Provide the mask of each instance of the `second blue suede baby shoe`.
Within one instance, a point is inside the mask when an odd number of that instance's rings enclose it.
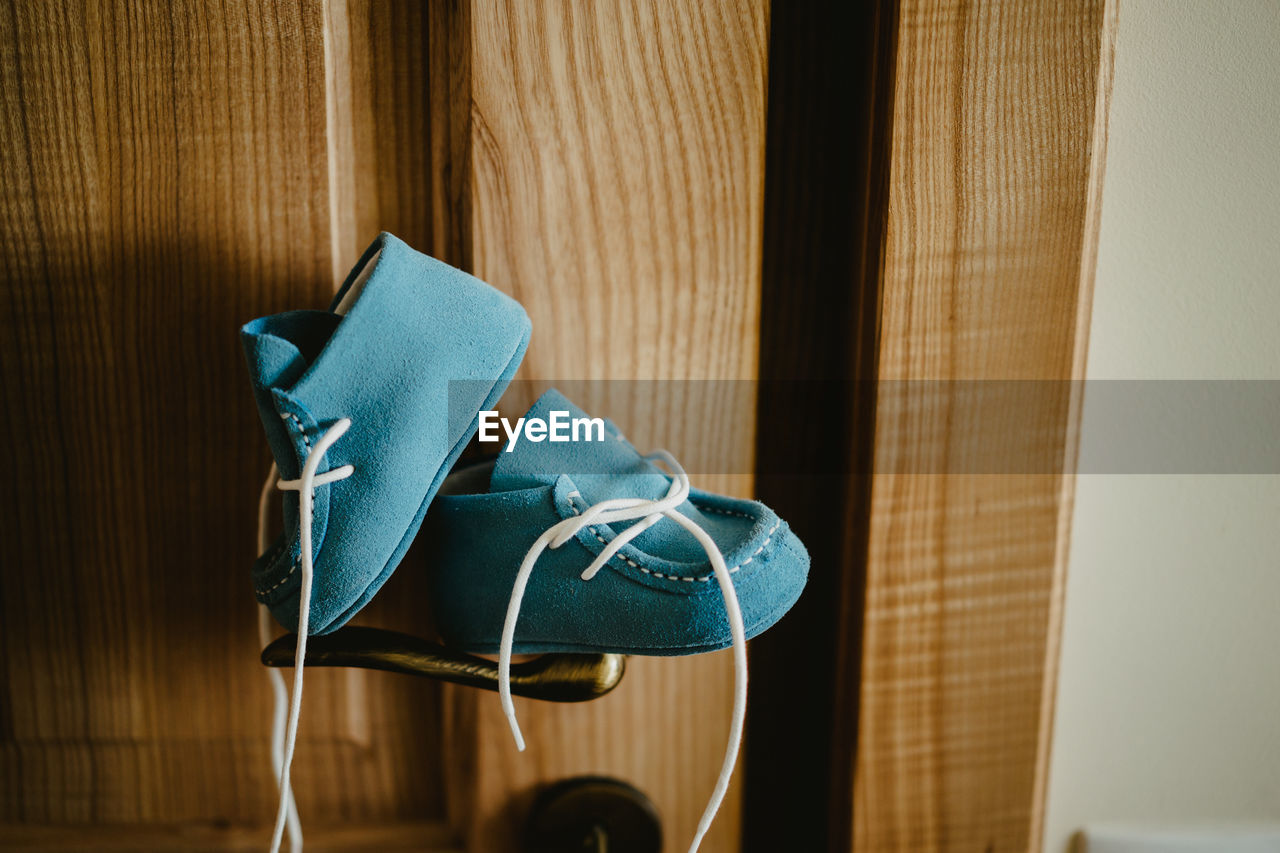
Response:
[[[462,467],[446,479],[423,528],[430,554],[431,599],[437,627],[447,643],[470,652],[498,653],[498,693],[518,749],[526,748],[511,693],[511,654],[551,652],[605,652],[639,654],[693,654],[733,647],[733,713],[721,770],[689,849],[696,853],[728,790],[739,751],[746,712],[746,641],[780,620],[800,596],[809,573],[809,554],[782,519],[762,504],[692,489],[684,469],[664,450],[642,457],[608,420],[592,419],[557,391],[547,391],[515,427],[502,427],[510,440],[493,462]]]
[[[785,522],[759,502],[729,498],[693,489],[678,462],[663,450],[643,457],[609,422],[588,417],[554,389],[536,401],[520,425],[502,427],[510,439],[495,461],[461,468],[448,478],[430,513],[425,530],[431,556],[431,599],[438,628],[447,643],[467,651],[498,654],[500,702],[519,750],[525,749],[509,684],[512,654],[555,652],[595,652],[654,655],[687,655],[732,647],[735,674],[733,712],[721,771],[689,849],[694,853],[706,835],[730,784],[743,732],[747,695],[746,641],[776,623],[798,599],[807,578],[809,554]]]
[[[454,406],[473,412],[493,406],[523,358],[530,334],[530,320],[518,303],[480,280],[415,251],[390,234],[383,234],[370,246],[346,280],[328,311],[295,311],[254,320],[243,327],[242,338],[256,401],[283,488],[284,532],[259,558],[252,571],[256,594],[283,626],[297,630],[301,600],[309,597],[308,633],[325,633],[340,627],[375,594],[403,557],[443,479],[476,429],[476,419],[448,418],[451,381],[462,380],[451,393]],[[309,558],[311,588],[303,589],[303,553]]]
[[[680,476],[669,476],[627,442],[610,422],[598,419],[602,440],[574,441],[530,440],[522,433],[490,462],[458,469],[446,482],[428,515],[424,533],[430,543],[431,601],[437,626],[447,644],[476,653],[499,653],[506,618],[522,565],[545,533],[559,525],[567,540],[548,538],[518,595],[521,601],[510,650],[515,654],[553,652],[607,652],[652,655],[683,655],[722,649],[732,645],[731,625],[709,552],[692,527],[702,530],[721,554],[735,590],[747,639],[776,623],[797,600],[807,579],[809,554],[787,524],[761,503],[694,490],[672,495]],[[524,418],[548,422],[557,411],[566,435],[574,419],[591,419],[554,389],[541,396]],[[666,508],[659,504],[670,495],[681,499]]]

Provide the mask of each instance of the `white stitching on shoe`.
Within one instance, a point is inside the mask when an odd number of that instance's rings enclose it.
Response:
[[[311,451],[311,444],[305,429],[300,420],[293,412],[281,413],[281,418],[287,422],[290,418],[294,422],[306,448]]]
[[[259,596],[266,596],[284,584],[299,568],[299,564],[296,560],[282,579],[272,586],[264,590],[259,589],[255,590]]]
[[[725,509],[709,505],[696,503],[697,502],[690,501],[694,506],[703,511],[724,515],[740,517],[752,520],[758,520],[757,517],[746,513]]]
[[[632,567],[657,578],[688,582],[708,582],[714,578],[714,573],[699,577],[694,577],[670,575],[650,569],[637,563],[620,552],[616,555]],[[729,569],[730,574],[735,573],[753,561],[770,543],[773,535],[780,525],[780,521],[771,528],[761,546],[740,564]],[[754,516],[744,513],[695,504],[700,509],[722,514],[736,516],[756,520]],[[581,514],[574,501],[575,496],[580,498],[581,494],[573,493],[568,496],[569,506],[577,516]],[[595,526],[588,526],[589,530],[602,545],[608,544]]]
[[[293,562],[288,572],[274,585],[264,590],[255,587],[255,593],[259,596],[266,596],[273,592],[289,580],[292,575],[300,568],[300,559]],[[310,441],[305,429],[300,420],[293,412],[281,413],[280,417],[287,423],[292,419],[306,448],[310,452],[312,448]],[[273,556],[283,550],[285,544],[281,542],[273,551]],[[316,491],[312,489],[313,497]]]

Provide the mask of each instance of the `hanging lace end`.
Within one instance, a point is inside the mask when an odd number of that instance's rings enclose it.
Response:
[[[519,752],[525,751],[526,747],[525,741],[518,723],[515,718],[514,714],[508,715],[508,722],[512,732],[513,737],[516,747]]]

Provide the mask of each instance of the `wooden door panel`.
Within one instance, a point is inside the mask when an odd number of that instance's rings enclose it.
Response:
[[[523,301],[533,321],[533,338],[520,376],[529,380],[754,379],[758,349],[767,10],[764,3],[613,2],[525,3],[476,2],[470,9],[470,238],[475,272]],[[634,783],[654,799],[662,815],[667,849],[679,849],[691,839],[721,762],[732,703],[732,658],[724,653],[688,658],[631,658],[623,684],[607,698],[581,706],[544,706],[516,700],[529,751],[517,753],[495,698],[452,691],[450,786],[466,798],[460,826],[472,851],[510,850],[521,812],[537,784],[583,773],[606,773]],[[729,462],[718,469],[729,476],[696,478],[700,486],[750,493],[755,423],[753,395],[744,409],[678,382],[635,393],[606,382],[593,386],[600,396],[575,402],[608,413],[640,447],[676,444]],[[739,846],[739,786],[736,782],[703,849],[731,850]],[[529,401],[518,386],[502,403],[520,415]]]
[[[290,4],[234,2],[7,3],[0,7],[1,186],[3,199],[2,436],[11,460],[0,508],[6,550],[0,584],[4,646],[0,714],[0,824],[167,825],[179,820],[263,826],[274,813],[274,785],[266,760],[269,693],[257,658],[256,615],[247,573],[253,554],[256,492],[269,460],[248,389],[236,334],[239,323],[268,312],[326,303],[337,271],[355,260],[352,246],[335,247],[331,186],[332,10],[318,0]],[[430,686],[387,676],[318,672],[309,680],[295,776],[302,814],[333,822],[439,817],[444,811],[438,769],[438,692]],[[395,601],[412,600],[414,580],[407,576],[368,617],[386,623],[413,617]]]
[[[1005,2],[974,4],[912,0],[899,8],[880,319],[878,378],[868,536],[856,776],[852,800],[852,847],[859,851],[1023,851],[1039,849],[1073,478],[1080,380],[1083,370],[1105,143],[1115,4],[1101,0],[1080,4]],[[998,402],[998,387],[971,384],[991,380],[1038,380],[1017,412]],[[1019,456],[1012,470],[989,474],[993,452]],[[862,589],[846,591],[846,600],[861,601]]]

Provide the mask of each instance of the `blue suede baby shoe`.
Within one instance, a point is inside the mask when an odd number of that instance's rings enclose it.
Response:
[[[725,603],[706,550],[691,531],[653,505],[666,497],[677,481],[640,454],[610,422],[597,418],[601,440],[586,441],[587,430],[579,429],[579,441],[530,440],[523,432],[490,462],[459,469],[447,481],[430,512],[423,532],[430,540],[431,605],[444,642],[470,652],[498,653],[518,570],[542,534],[559,524],[572,540],[548,545],[528,577],[512,645],[512,653],[603,652],[654,655],[682,655],[724,649],[733,643]],[[809,554],[785,522],[762,503],[692,490],[671,508],[706,533],[723,556],[740,604],[747,639],[776,623],[798,599],[807,578]],[[557,391],[547,391],[524,418],[549,421],[555,411],[566,435],[573,421],[589,417]],[[622,532],[635,537],[604,558],[603,571],[594,565]],[[584,513],[607,503],[593,523],[583,523]],[[610,522],[610,513],[634,516]]]
[[[723,497],[691,488],[688,476],[671,456],[662,451],[642,457],[610,422],[590,418],[554,389],[541,396],[524,418],[525,427],[503,427],[512,436],[494,462],[465,467],[448,477],[423,530],[431,544],[431,599],[438,628],[447,643],[472,652],[499,654],[499,692],[518,750],[525,748],[510,690],[510,662],[515,653],[574,652],[686,655],[733,647],[735,686],[729,737],[719,776],[689,849],[696,852],[728,790],[740,745],[747,701],[746,640],[775,624],[798,599],[807,578],[809,554],[785,522],[759,502]]]
[[[520,305],[484,282],[409,248],[393,235],[381,234],[365,252],[326,311],[295,311],[257,319],[244,326],[241,332],[256,401],[284,492],[284,533],[258,558],[252,573],[257,596],[285,628],[298,629],[300,598],[309,597],[308,633],[327,633],[343,625],[374,595],[402,559],[443,479],[476,429],[476,419],[449,419],[450,380],[466,380],[453,389],[453,404],[474,411],[492,407],[519,365],[530,337],[530,321]],[[304,551],[310,556],[312,586],[303,597],[301,567]]]

